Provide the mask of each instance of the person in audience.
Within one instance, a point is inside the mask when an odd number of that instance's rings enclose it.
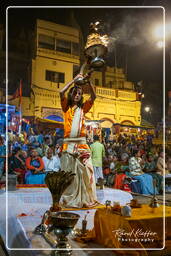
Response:
[[[125,172],[122,168],[122,166],[121,162],[117,162],[115,166],[115,172],[114,181],[113,188],[118,189],[124,190],[124,185],[125,181],[124,183],[126,176]]]
[[[45,180],[45,178],[44,163],[41,157],[39,157],[37,152],[34,148],[31,152],[31,156],[26,159],[26,164],[27,172],[25,176],[25,180],[26,184],[45,184],[44,178]]]
[[[109,155],[108,158],[108,168],[104,169],[103,171],[105,178],[106,182],[105,183],[107,186],[112,187],[114,183],[114,179],[115,175],[116,174],[115,169],[118,159],[116,155],[112,156],[114,155]],[[106,176],[105,174],[107,170],[108,170],[108,172]]]
[[[44,156],[43,152],[42,145],[38,144],[35,146],[36,151],[37,151],[39,156],[42,157]]]
[[[61,146],[57,143],[54,150],[55,152],[55,157],[56,155],[58,159],[59,158],[61,157],[61,149],[62,151],[61,147],[63,146]]]
[[[53,155],[53,151],[50,147],[47,151],[47,155],[42,158],[43,162],[44,162],[44,166],[45,172],[54,171],[59,171],[61,169],[60,160],[58,156],[57,155],[55,156]]]
[[[12,149],[15,150],[15,148],[21,147],[21,142],[18,134],[15,134],[15,139],[14,137],[13,145]]]
[[[171,174],[171,155],[168,155],[166,163],[167,167],[168,173]]]
[[[133,178],[139,182],[139,188],[136,189],[139,191],[133,191],[135,192],[139,192],[142,194],[153,194],[154,192],[153,184],[153,180],[152,176],[148,174],[143,172],[144,164],[140,156],[141,156],[141,151],[139,150],[134,150],[133,155],[129,160],[129,167],[130,173],[129,175]],[[138,186],[138,183],[137,184]]]
[[[14,173],[17,175],[17,180],[19,184],[24,184],[25,182],[24,177],[25,179],[26,167],[25,162],[22,156],[22,151],[20,147],[16,148],[15,147],[14,153],[11,158],[10,161],[9,169]]]
[[[48,150],[50,145],[50,141],[49,137],[47,137],[45,136],[43,145],[42,146],[42,154],[45,155],[46,155],[47,150]]]
[[[28,156],[27,151],[22,150],[21,153],[21,158],[24,162],[25,163]]]
[[[154,157],[150,152],[147,156],[147,160],[145,164],[144,171],[145,172],[152,176],[153,180],[157,181],[156,182],[156,186],[159,193],[162,193],[163,191],[163,176],[158,173],[157,174],[156,167],[156,162],[154,161]]]
[[[121,161],[120,161],[122,169],[121,167],[121,169],[126,173],[124,174],[129,175],[129,157],[128,153],[124,152],[125,153],[122,153],[121,157]]]
[[[102,165],[103,159],[105,156],[105,149],[103,144],[99,142],[99,137],[98,135],[94,135],[94,143],[90,145],[92,161],[93,166],[95,175],[96,184],[98,184],[100,178],[101,179],[103,180],[104,177],[103,176]]]
[[[162,150],[159,154],[159,156],[157,162],[157,173],[163,176],[164,176],[165,169],[167,169],[167,163],[166,165],[164,157],[164,153]]]
[[[37,140],[40,146],[43,144],[44,140],[43,132],[41,130],[37,137]]]

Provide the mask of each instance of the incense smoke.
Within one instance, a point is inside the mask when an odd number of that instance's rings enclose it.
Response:
[[[135,47],[141,45],[145,43],[152,43],[153,38],[152,37],[151,29],[152,25],[155,22],[152,20],[151,13],[149,16],[148,14],[144,16],[136,16],[126,15],[120,22],[115,25],[111,24],[113,23],[112,19],[105,23],[104,27],[109,37],[109,44],[108,48],[109,52],[113,51],[116,45],[117,44],[121,44],[130,47]],[[157,17],[160,18],[162,17]]]

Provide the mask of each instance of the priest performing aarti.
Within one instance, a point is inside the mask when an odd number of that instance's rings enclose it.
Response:
[[[93,168],[91,159],[89,146],[86,143],[85,119],[84,115],[90,110],[96,97],[95,91],[90,81],[88,83],[89,90],[90,94],[90,98],[83,103],[83,91],[81,87],[77,86],[71,87],[74,82],[79,78],[83,77],[80,73],[60,91],[61,104],[64,115],[64,139],[63,150],[61,160],[61,169],[65,171],[70,171],[76,174],[74,179],[70,186],[66,189],[62,197],[63,204],[67,207],[76,207],[80,208],[85,207],[91,207],[97,204],[96,197],[96,187]],[[67,90],[69,90],[68,97],[64,96]]]
[[[60,91],[61,106],[64,114],[64,139],[63,150],[61,160],[61,169],[65,171],[70,171],[75,174],[74,180],[64,192],[61,199],[63,206],[68,207],[76,207],[80,208],[85,207],[92,207],[98,204],[96,194],[96,186],[90,151],[90,149],[86,142],[85,115],[92,108],[96,96],[94,88],[90,80],[90,76],[94,69],[102,67],[104,64],[103,56],[107,51],[106,47],[108,42],[107,36],[101,36],[98,32],[99,21],[94,24],[91,24],[90,29],[90,34],[87,39],[85,50],[86,61],[82,66],[79,74]],[[83,85],[85,85],[87,90],[91,97],[83,103]],[[88,72],[84,75],[84,70],[87,65],[88,67]],[[69,90],[67,98],[65,93]]]

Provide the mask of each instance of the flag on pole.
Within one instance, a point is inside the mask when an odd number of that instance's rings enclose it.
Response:
[[[17,88],[15,92],[9,100],[8,98],[8,101],[15,100],[13,99],[19,98],[18,104],[19,118],[19,124],[18,131],[19,135],[21,133],[22,123],[22,106],[21,108],[22,100],[22,79],[20,79],[20,83],[18,88]]]
[[[15,99],[19,97],[19,88],[17,88],[17,89],[10,99],[7,99],[10,101]]]
[[[19,105],[21,105],[22,95],[22,80],[20,80],[20,84],[18,89],[17,87],[17,89],[10,99],[8,99],[8,101],[15,100],[13,99],[19,98]]]

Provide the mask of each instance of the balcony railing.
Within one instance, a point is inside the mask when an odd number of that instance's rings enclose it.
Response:
[[[132,101],[136,100],[136,92],[132,91],[131,92],[126,90],[113,89],[100,87],[96,87],[96,95],[99,96],[116,99],[117,98],[125,99],[126,100],[134,100]]]
[[[116,90],[108,88],[98,87],[96,87],[96,94],[100,96],[106,96],[110,98],[115,98],[116,96]]]
[[[63,57],[71,58],[79,60],[79,56],[68,53],[58,51],[54,50],[41,48],[37,48],[37,54],[41,53],[51,55],[57,55]]]

